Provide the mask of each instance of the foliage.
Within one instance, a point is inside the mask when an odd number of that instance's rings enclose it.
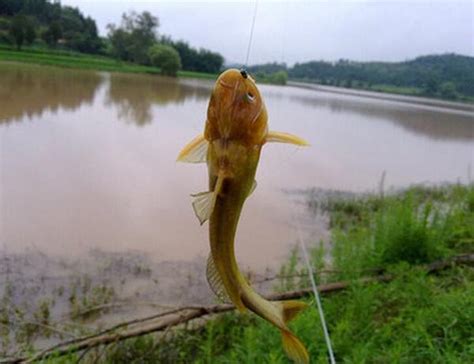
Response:
[[[268,75],[269,74],[273,74],[282,71],[288,72],[288,68],[286,64],[284,63],[278,63],[274,62],[272,63],[268,63],[257,65],[249,66],[248,69],[249,72],[255,74],[259,73]]]
[[[155,66],[160,68],[163,75],[176,76],[177,72],[181,67],[181,61],[178,53],[175,49],[170,46],[164,45],[155,45],[149,48],[149,56],[151,64]]]
[[[61,25],[59,21],[54,21],[49,24],[48,28],[45,29],[42,34],[42,38],[47,44],[51,46],[55,46],[60,38],[62,37],[62,29]]]
[[[201,48],[200,50],[190,47],[188,43],[184,41],[174,41],[169,37],[162,37],[161,43],[171,46],[178,51],[181,60],[182,66],[184,70],[211,73],[216,73],[221,71],[224,61],[223,55]]]
[[[141,64],[149,64],[148,49],[157,42],[157,29],[159,25],[159,19],[146,11],[139,14],[133,11],[127,14],[124,12],[120,26],[109,24],[108,26],[109,32],[108,36],[112,47],[112,54],[122,60],[135,62]]]
[[[64,6],[62,9],[60,19],[60,23],[62,31],[62,36],[68,48],[81,52],[96,54],[100,52],[102,47],[102,42],[99,37],[97,27],[95,22],[92,18],[83,16],[79,9],[68,6]]]
[[[268,74],[260,72],[255,73],[254,75],[257,82],[265,83],[269,83],[279,85],[286,85],[288,79],[288,75],[286,71],[282,70],[281,70],[274,73]]]
[[[359,88],[365,88],[372,89],[372,85],[390,85],[396,87],[404,87],[421,88],[419,94],[454,99],[460,95],[466,97],[474,97],[474,58],[455,54],[436,55],[422,56],[409,61],[399,62],[356,62],[342,59],[336,62],[316,61],[295,64],[288,72],[290,78],[309,81],[329,85],[351,87],[357,82]]]
[[[61,6],[60,2],[45,0],[0,0],[0,16],[4,16],[11,24],[15,23],[17,17],[21,17],[25,19],[24,24],[23,38],[27,44],[31,44],[39,35],[48,44],[55,47],[60,39],[63,47],[74,50],[91,53],[100,53],[103,46],[101,39],[99,37],[95,21],[91,18],[83,15],[78,8],[67,6]],[[17,40],[21,40],[21,35],[17,35],[14,43],[18,46]]]
[[[10,34],[18,50],[20,50],[22,46],[25,39],[25,33],[24,26],[25,18],[22,16],[16,16],[12,21],[10,25]]]
[[[54,50],[51,49],[25,48],[20,52],[8,47],[0,45],[0,61],[11,61],[63,67],[81,69],[97,70],[114,72],[137,73],[157,74],[161,71],[154,67],[139,65],[132,63],[122,62],[112,58],[103,56],[97,56],[62,50],[58,49]],[[218,75],[204,73],[184,71],[178,71],[178,76],[183,77],[211,79],[215,80]]]
[[[387,196],[368,196],[330,199],[322,206],[318,206],[329,212],[333,238],[333,247],[331,252],[334,268],[341,271],[350,264],[357,273],[344,273],[337,278],[342,279],[358,277],[364,274],[363,269],[377,269],[403,262],[411,264],[427,263],[460,251],[472,251],[474,247],[474,211],[469,207],[474,197],[474,186],[455,185],[446,187],[432,187],[416,186],[404,191]]]
[[[248,67],[248,71],[254,76],[257,82],[274,84],[281,85],[286,85],[288,78],[288,69],[285,63],[280,64],[275,62],[273,63],[269,63],[258,65]]]
[[[11,42],[16,45],[16,46],[19,51],[24,43],[31,45],[34,40],[36,36],[33,19],[24,15],[16,15],[9,24],[9,33]]]

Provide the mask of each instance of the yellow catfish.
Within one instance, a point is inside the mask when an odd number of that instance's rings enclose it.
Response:
[[[307,146],[307,142],[298,137],[285,133],[267,131],[267,112],[262,98],[253,79],[244,71],[229,69],[221,74],[215,84],[208,106],[204,135],[200,135],[183,148],[178,157],[178,161],[193,163],[207,162],[209,177],[209,191],[203,192],[193,195],[193,208],[201,224],[209,219],[209,235],[211,252],[207,265],[207,275],[209,284],[218,297],[229,300],[242,312],[249,310],[264,318],[281,330],[283,346],[288,356],[298,363],[306,363],[310,360],[303,344],[288,328],[287,322],[306,306],[302,301],[269,302],[254,291],[239,270],[234,253],[234,239],[237,226],[244,202],[256,187],[255,176],[261,150],[266,142],[279,142]]]

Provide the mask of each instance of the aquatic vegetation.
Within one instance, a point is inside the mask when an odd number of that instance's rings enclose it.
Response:
[[[333,203],[335,210],[329,212],[333,224],[331,252],[334,268],[342,270],[350,266],[357,271],[356,276],[362,276],[364,269],[376,269],[401,262],[413,264],[427,263],[463,251],[472,251],[474,247],[474,214],[469,208],[474,186],[459,186],[435,187],[431,189],[419,186],[381,198],[370,196],[366,198],[352,199],[350,211],[344,204]],[[354,277],[354,273],[345,273],[337,277],[342,279]],[[359,217],[354,220],[354,215]]]

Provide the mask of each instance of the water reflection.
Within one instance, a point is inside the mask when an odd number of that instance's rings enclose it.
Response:
[[[8,123],[42,116],[45,111],[56,113],[60,107],[66,110],[75,110],[84,103],[92,103],[97,89],[103,81],[103,77],[96,73],[84,71],[73,71],[65,69],[26,65],[0,63],[0,123]]]
[[[452,110],[446,109],[439,110],[434,107],[404,104],[396,102],[359,98],[351,96],[344,96],[333,94],[325,94],[313,91],[314,95],[293,95],[289,96],[290,100],[305,104],[309,106],[328,109],[333,113],[345,113],[349,114],[353,113],[361,115],[370,120],[380,121],[387,120],[414,134],[419,134],[432,139],[439,140],[447,140],[470,141],[474,140],[474,114],[466,111],[461,111],[457,112]],[[272,97],[279,97],[276,94]]]
[[[193,80],[179,80],[172,78],[159,77],[146,75],[116,74],[111,74],[105,102],[107,106],[116,105],[118,108],[118,118],[127,122],[135,123],[139,126],[145,125],[151,122],[153,118],[152,105],[181,104],[186,100],[190,101],[194,99],[199,100],[207,99],[209,96],[211,85]]]

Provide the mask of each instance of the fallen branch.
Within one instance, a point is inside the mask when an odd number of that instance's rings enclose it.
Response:
[[[30,357],[0,359],[1,364],[30,363],[53,356],[57,357],[92,348],[122,341],[127,339],[165,330],[204,316],[232,311],[235,307],[229,303],[209,306],[187,306],[119,324],[96,334],[63,342],[41,351]],[[454,257],[444,261],[434,262],[426,267],[427,273],[435,273],[455,265],[472,265],[474,261],[474,253]],[[270,300],[275,301],[304,298],[313,294],[311,289],[300,290],[273,294],[265,297]],[[347,289],[354,282],[345,281],[319,285],[320,294],[329,294]],[[394,279],[393,275],[385,274],[374,277],[364,278],[356,281],[360,284],[368,284],[376,282],[388,282]],[[121,332],[115,332],[122,328],[127,328]]]

